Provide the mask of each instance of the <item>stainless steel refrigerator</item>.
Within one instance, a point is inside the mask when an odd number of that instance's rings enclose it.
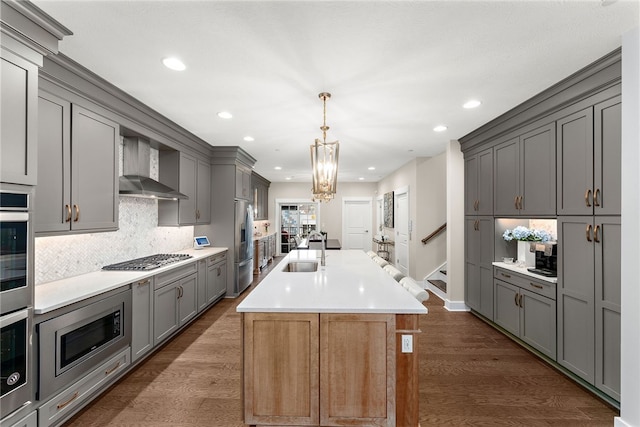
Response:
[[[253,279],[253,218],[253,209],[250,203],[244,200],[235,200],[235,251],[234,255],[235,279],[235,295],[239,294],[245,290],[251,283]]]

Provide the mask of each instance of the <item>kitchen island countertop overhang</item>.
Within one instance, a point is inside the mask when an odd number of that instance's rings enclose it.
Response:
[[[386,272],[371,260],[364,251],[358,250],[331,251],[326,254],[326,267],[321,267],[319,258],[322,251],[310,250],[293,251],[287,255],[251,292],[237,307],[238,312],[334,313],[363,313],[427,314],[427,308],[410,294]],[[314,272],[287,272],[283,271],[287,264],[294,262],[313,262],[318,261],[318,269]]]

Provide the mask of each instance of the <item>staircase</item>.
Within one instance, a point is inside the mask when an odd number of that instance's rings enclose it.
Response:
[[[432,273],[425,278],[425,282],[427,282],[427,286],[433,290],[438,294],[439,293],[446,295],[447,291],[447,264],[445,263],[442,265]],[[432,288],[435,287],[439,292],[436,291]]]

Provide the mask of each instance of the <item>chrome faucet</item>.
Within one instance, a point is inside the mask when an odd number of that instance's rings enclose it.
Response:
[[[321,241],[321,266],[325,266],[325,236],[321,233],[315,230],[314,230],[309,233],[308,238],[308,243],[310,246],[311,238],[312,236],[316,235],[320,237]]]

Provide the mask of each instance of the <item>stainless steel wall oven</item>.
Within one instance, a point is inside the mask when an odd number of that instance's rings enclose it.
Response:
[[[30,308],[9,313],[0,317],[0,325],[1,343],[0,347],[1,365],[0,369],[2,382],[0,386],[1,394],[0,403],[3,417],[25,405],[30,403],[32,390],[29,375],[30,363],[29,359],[31,338],[31,323]]]
[[[2,191],[0,195],[0,309],[3,314],[24,308],[32,304],[32,291],[28,277],[28,258],[30,241],[29,204],[29,193],[7,192]]]
[[[74,382],[103,362],[129,346],[131,342],[131,293],[128,289],[123,291],[42,322],[37,325],[39,352],[39,376],[38,399],[43,400],[55,392]]]

